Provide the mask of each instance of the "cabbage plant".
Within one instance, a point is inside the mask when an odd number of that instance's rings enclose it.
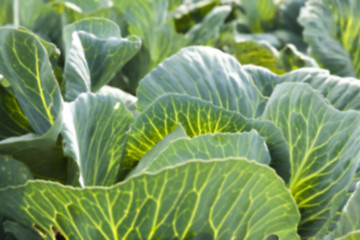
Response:
[[[9,239],[278,239],[358,239],[360,230],[360,167],[360,84],[357,78],[331,75],[335,71],[318,68],[328,66],[315,54],[313,59],[290,42],[281,50],[268,41],[257,41],[255,36],[238,42],[235,31],[233,41],[223,43],[230,22],[246,19],[258,19],[250,26],[254,32],[264,31],[275,23],[274,16],[298,11],[305,1],[267,1],[272,7],[270,16],[264,16],[267,5],[262,1],[209,1],[136,1],[144,4],[144,8],[135,8],[132,1],[115,0],[97,1],[40,1],[32,0],[44,18],[26,19],[26,8],[19,12],[18,24],[0,26],[0,239]],[[300,24],[304,26],[304,37],[312,52],[324,50],[311,43],[308,26],[304,24],[306,12],[321,1],[310,0],[301,11]],[[127,92],[115,87],[114,79],[128,83]],[[56,32],[41,27],[46,21],[59,27]],[[2,5],[15,10],[15,2],[5,0]],[[0,23],[11,21],[11,17],[2,19],[4,8],[0,10]],[[201,21],[182,25],[186,19],[196,20],[201,15]],[[245,11],[241,18],[234,19],[236,11]],[[176,30],[190,27],[185,34]],[[294,15],[290,19],[288,25],[294,24]]]

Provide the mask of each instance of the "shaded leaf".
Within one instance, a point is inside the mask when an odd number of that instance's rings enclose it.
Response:
[[[64,139],[64,154],[74,160],[78,166],[71,167],[69,174],[70,182],[79,182],[81,186],[85,186],[102,185],[106,186],[115,183],[118,173],[124,142],[125,134],[134,119],[133,115],[126,109],[125,105],[115,97],[98,94],[87,93],[80,95],[74,102],[66,104],[66,113],[62,132]]]

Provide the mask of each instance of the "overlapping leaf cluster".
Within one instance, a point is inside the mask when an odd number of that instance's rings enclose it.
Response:
[[[360,142],[360,119],[359,44],[358,17],[359,1],[305,0],[266,1],[262,0],[100,0],[2,0],[0,6],[0,71],[0,239],[318,239],[358,239],[360,229],[359,180]]]

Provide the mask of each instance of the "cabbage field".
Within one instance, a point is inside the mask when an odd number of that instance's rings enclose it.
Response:
[[[360,240],[360,0],[0,0],[0,240],[121,240],[173,240],[177,239],[212,240],[286,240],[301,239],[324,240]]]

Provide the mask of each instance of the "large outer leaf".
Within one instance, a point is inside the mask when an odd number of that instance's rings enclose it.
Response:
[[[302,9],[299,21],[304,28],[304,39],[309,44],[312,55],[318,60],[322,67],[329,69],[331,73],[341,76],[355,76],[360,77],[360,49],[359,40],[360,22],[359,20],[360,2],[355,0],[326,0],[322,1],[318,0],[311,0],[306,3],[306,7]]]
[[[80,93],[85,92],[96,91],[109,82],[122,67],[127,62],[139,51],[141,43],[139,37],[131,36],[127,39],[121,38],[119,27],[113,22],[109,20],[98,18],[93,18],[84,20],[68,25],[64,29],[64,38],[66,53],[66,60],[64,72],[65,84],[65,97],[69,100],[75,99]]]
[[[161,97],[142,113],[137,118],[128,134],[127,144],[125,148],[124,156],[121,167],[123,174],[130,170],[136,165],[143,155],[147,152],[169,133],[173,131],[179,123],[183,126],[188,136],[192,137],[203,134],[221,132],[235,132],[248,131],[255,129],[265,138],[273,160],[271,164],[276,170],[279,175],[283,177],[285,181],[289,179],[289,161],[288,150],[280,131],[271,121],[251,120],[244,117],[240,114],[233,111],[229,111],[199,99],[184,95],[173,94],[169,94]]]
[[[307,84],[299,83],[284,83],[276,87],[265,109],[264,118],[273,121],[282,131],[289,146],[291,166],[291,177],[289,186],[298,204],[302,217],[299,227],[299,233],[304,237],[313,236],[323,227],[327,227],[325,222],[330,221],[343,200],[345,199],[347,190],[356,169],[360,155],[360,151],[358,147],[360,143],[360,114],[354,111],[342,112],[337,111],[330,106]]]
[[[24,186],[0,190],[0,212],[13,217],[20,222],[28,224],[34,223],[47,234],[47,239],[51,239],[53,226],[69,239],[183,239],[187,238],[218,239],[264,239],[271,235],[275,235],[282,239],[299,239],[296,233],[296,228],[299,218],[299,214],[295,203],[288,190],[281,179],[269,168],[244,159],[229,160],[223,161],[210,161],[206,162],[196,161],[162,171],[152,175],[141,175],[109,188],[75,189],[48,182],[35,181],[28,183]]]
[[[147,107],[159,96],[166,93],[179,93],[197,97],[229,110],[237,111],[247,117],[255,117],[261,115],[265,104],[265,100],[247,76],[238,62],[235,58],[218,50],[207,47],[189,47],[182,50],[175,55],[167,59],[142,80],[137,90],[138,102],[138,110],[142,111]]]
[[[185,138],[175,139],[159,154],[151,159],[147,158],[148,162],[144,162],[144,158],[141,159],[139,165],[131,172],[132,176],[144,171],[148,173],[155,172],[166,167],[176,165],[185,162],[190,158],[195,159],[210,160],[215,158],[220,159],[232,157],[237,158],[246,158],[250,160],[254,160],[267,165],[270,163],[271,158],[264,140],[265,139],[261,137],[254,131],[247,133],[221,133],[200,135],[191,139]]]
[[[0,72],[10,84],[23,111],[30,123],[32,127],[37,134],[44,134],[54,123],[60,111],[62,100],[58,86],[50,64],[48,56],[45,49],[36,36],[27,32],[10,28],[0,28]]]
[[[134,121],[133,115],[127,110],[125,105],[115,97],[98,94],[86,93],[79,96],[74,102],[67,104],[63,130],[63,134],[65,147],[64,151],[66,156],[70,157],[75,160],[78,166],[73,167],[78,170],[71,169],[70,182],[80,182],[81,186],[104,185],[106,186],[115,183],[117,177],[124,144],[125,133],[129,129],[129,125]]]

